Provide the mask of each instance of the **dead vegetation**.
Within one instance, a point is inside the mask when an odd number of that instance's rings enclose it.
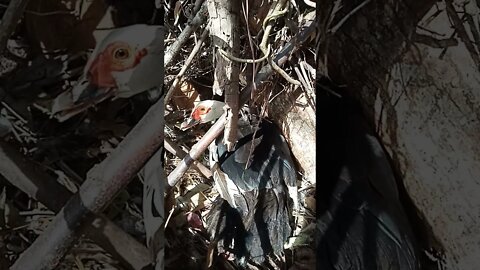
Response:
[[[227,134],[236,131],[232,116],[211,126],[202,126],[184,133],[177,128],[197,100],[209,98],[223,91],[230,96],[230,105],[237,101],[259,110],[262,117],[273,118],[283,129],[298,163],[299,181],[304,209],[298,216],[298,226],[308,232],[292,238],[291,244],[297,251],[287,250],[286,257],[279,259],[294,269],[311,269],[314,264],[309,248],[313,242],[308,227],[314,216],[314,155],[304,147],[298,147],[300,140],[310,140],[309,144],[314,146],[314,54],[312,50],[314,39],[315,2],[308,1],[239,1],[234,9],[236,17],[230,31],[238,36],[233,43],[225,45],[209,24],[213,21],[212,8],[206,1],[165,1],[163,8],[165,23],[165,146],[164,167],[168,180],[167,191],[172,191],[165,201],[165,269],[203,269],[211,263],[214,269],[236,269],[235,264],[215,253],[206,233],[204,219],[218,193],[213,188],[205,147],[227,126]],[[115,27],[139,23],[152,23],[154,1],[135,1],[135,7],[123,1],[72,0],[67,1],[31,1],[20,14],[21,22],[13,27],[1,60],[0,95],[1,99],[0,130],[1,141],[0,148],[0,255],[0,269],[8,268],[35,242],[74,193],[78,192],[93,167],[108,158],[115,158],[115,150],[157,100],[150,91],[125,99],[106,100],[64,122],[59,122],[50,115],[51,102],[61,93],[73,87],[79,78],[95,43],[92,34],[93,29]],[[73,231],[79,238],[56,269],[141,269],[151,262],[150,252],[146,246],[143,205],[143,176],[122,182],[125,186],[107,208],[95,211],[80,232]],[[180,162],[188,152],[197,162]],[[210,136],[204,136],[209,127]],[[1,1],[6,7],[9,1]]]
[[[241,11],[233,14],[238,17],[239,23],[235,26],[235,17],[229,17],[228,12],[222,15],[222,10],[216,12],[220,18],[214,20],[232,23],[210,28],[205,22],[192,34],[187,36],[190,49],[178,53],[177,60],[170,65],[166,58],[166,85],[169,89],[166,95],[166,137],[171,139],[173,144],[181,147],[186,151],[201,146],[204,150],[212,140],[226,128],[224,139],[228,143],[228,130],[235,129],[235,124],[231,125],[232,117],[220,120],[210,127],[209,134],[204,135],[209,126],[199,126],[186,132],[180,130],[179,126],[194,106],[196,101],[210,99],[215,95],[224,94],[228,105],[227,97],[240,92],[239,98],[233,97],[233,105],[238,100],[253,110],[258,111],[261,117],[272,118],[285,129],[297,130],[304,123],[309,121],[308,117],[289,122],[287,116],[311,110],[314,116],[314,94],[313,90],[314,66],[314,54],[308,49],[314,42],[314,37],[309,34],[301,37],[302,31],[306,31],[315,18],[315,10],[304,2],[298,3],[287,1],[270,2],[261,4],[257,1],[242,1],[236,9]],[[217,256],[214,243],[210,243],[205,228],[205,218],[219,192],[212,188],[210,176],[202,174],[200,169],[188,169],[182,177],[177,166],[180,160],[168,153],[166,163],[172,171],[167,170],[169,185],[176,185],[175,194],[175,206],[172,199],[167,205],[166,246],[166,269],[176,269],[181,265],[188,265],[188,269],[204,269],[205,265],[212,265],[213,269],[238,269],[236,265],[226,257]],[[177,42],[182,42],[183,34],[189,28],[188,20],[195,18],[195,7],[201,12],[206,12],[201,8],[206,8],[211,15],[213,7],[196,6],[191,3],[173,7],[166,17],[166,47],[175,48]],[[299,185],[302,191],[301,199],[305,208],[302,213],[297,213],[300,228],[308,227],[314,216],[314,179],[307,163],[315,156],[299,155],[297,157],[299,172]],[[294,269],[307,269],[314,266],[312,255],[308,253],[308,248],[303,250],[299,247],[312,245],[311,235],[307,234],[291,238],[297,253],[287,249],[286,257],[270,264],[273,270],[280,265]],[[238,38],[238,47],[229,45],[236,37],[220,36],[228,32],[231,27]],[[208,167],[208,151],[196,160]],[[302,132],[314,134],[314,125]],[[295,48],[282,55],[290,46]],[[294,140],[289,140],[290,145],[298,143]],[[239,83],[231,83],[236,76]],[[234,68],[224,67],[233,64]],[[294,263],[293,259],[302,257]],[[230,117],[237,114],[231,112]],[[314,140],[309,142],[314,146]]]

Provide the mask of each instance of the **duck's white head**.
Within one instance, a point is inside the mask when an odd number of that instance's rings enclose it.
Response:
[[[189,118],[184,121],[181,125],[181,130],[185,130],[194,126],[201,123],[205,123],[213,121],[219,119],[224,112],[225,103],[220,101],[212,100],[205,100],[200,102],[195,106],[190,115]]]

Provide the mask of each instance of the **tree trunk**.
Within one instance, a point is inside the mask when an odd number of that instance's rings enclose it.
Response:
[[[327,75],[338,83],[347,85],[350,91],[361,100],[371,123],[375,126],[392,157],[394,165],[400,174],[407,193],[441,246],[437,246],[430,240],[429,246],[438,250],[444,249],[444,269],[477,269],[480,235],[479,217],[480,209],[478,176],[480,172],[480,148],[478,144],[478,133],[480,129],[479,88],[480,77],[470,46],[462,43],[465,38],[459,37],[460,45],[449,49],[436,48],[414,43],[417,24],[437,11],[433,6],[436,1],[378,1],[372,0],[353,12],[363,1],[351,1],[336,12],[329,26],[328,15],[334,6],[333,1],[318,2],[321,22],[318,55],[320,62],[318,72]],[[425,34],[441,33],[437,36],[456,37],[445,12],[440,5],[440,15],[423,23],[422,27],[431,30]],[[477,16],[478,8],[472,3],[466,6],[467,11]],[[336,30],[327,34],[325,29]]]

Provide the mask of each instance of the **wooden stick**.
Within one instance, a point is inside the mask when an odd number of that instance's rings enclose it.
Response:
[[[228,108],[227,115],[227,121],[225,126],[224,141],[228,151],[232,151],[237,139],[239,103],[239,63],[230,60],[222,56],[221,50],[225,51],[229,54],[238,55],[240,44],[240,38],[238,33],[238,29],[240,5],[239,1],[207,0],[210,20],[210,32],[215,49],[214,55],[215,59],[215,64],[213,88],[213,93],[220,96],[225,92],[225,102]]]
[[[222,133],[226,122],[226,113],[224,113],[199,141],[194,145],[190,151],[176,168],[168,175],[168,184],[165,190],[168,192],[178,183],[183,175],[187,170],[201,155],[213,141],[217,137]],[[285,64],[290,56],[300,48],[308,40],[315,30],[314,20],[306,22],[302,31],[289,42],[282,49],[276,56],[274,60],[280,67]],[[272,65],[265,65],[258,73],[255,77],[255,83],[257,87],[265,82],[273,73]],[[242,90],[240,97],[240,106],[246,103],[250,97],[250,94],[254,86],[252,82]]]
[[[13,185],[34,199],[40,202],[51,210],[58,212],[68,200],[72,194],[38,166],[18,152],[13,146],[0,140],[0,174]],[[86,237],[94,241],[106,251],[120,261],[122,265],[128,269],[132,269],[139,270],[150,264],[150,260],[147,248],[125,232],[103,215],[97,215],[93,223],[85,228]]]
[[[167,151],[180,158],[183,159],[187,154],[184,150],[169,139],[165,138],[164,142],[165,144],[165,148]],[[195,161],[193,165],[192,165],[195,170],[196,170],[206,178],[208,179],[212,179],[212,174],[209,168],[208,168],[201,163],[199,162]]]
[[[202,24],[206,22],[207,18],[207,12],[206,1],[205,1],[193,19],[189,22],[187,26],[177,38],[175,42],[171,45],[168,48],[165,52],[164,59],[164,67],[169,67],[173,59],[177,56],[180,51],[182,47],[188,40],[193,32]]]
[[[458,35],[464,44],[468,52],[470,53],[471,57],[475,64],[478,70],[479,69],[480,71],[480,57],[478,53],[470,39],[468,34],[462,21],[459,17],[453,5],[453,0],[447,0],[445,1],[446,5],[446,9],[447,13],[452,20],[453,24]]]
[[[192,50],[179,73],[177,75],[175,79],[165,96],[165,104],[169,104],[168,103],[172,97],[175,90],[180,84],[182,80],[185,73],[202,46],[204,42],[206,39],[208,32],[207,28],[205,28],[200,38],[197,43]]]
[[[183,175],[188,169],[202,154],[207,148],[212,141],[222,133],[224,127],[226,122],[226,118],[224,113],[216,122],[207,132],[202,138],[202,139],[195,144],[190,151],[182,160],[178,166],[170,173],[167,179],[168,180],[168,184],[166,188],[167,194],[171,188],[177,184]]]
[[[49,226],[19,258],[10,269],[15,270],[54,269],[58,264],[70,247],[78,239],[78,232],[87,222],[91,222],[96,214],[100,214],[114,198],[130,181],[138,172],[152,155],[160,148],[164,138],[164,123],[163,97],[153,105],[140,121],[127,135],[124,139],[108,157],[89,171],[85,182],[80,188],[79,192],[72,197],[52,221]]]

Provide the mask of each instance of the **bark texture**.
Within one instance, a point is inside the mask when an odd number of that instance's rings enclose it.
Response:
[[[286,138],[292,152],[305,178],[311,183],[315,183],[316,161],[316,122],[315,113],[311,107],[302,108],[296,104],[301,103],[306,103],[305,97],[301,93],[300,89],[292,94],[281,94],[274,100],[269,108],[269,113],[281,128]]]
[[[239,63],[224,58],[219,51],[221,49],[233,55],[238,55],[240,44],[239,29],[238,25],[239,19],[240,4],[238,1],[208,0],[208,6],[210,21],[210,32],[213,43],[216,47],[215,60],[215,67],[213,89],[213,93],[217,95],[222,95],[225,90],[225,102],[230,110],[227,119],[224,136],[224,141],[227,147],[228,151],[232,151],[237,139],[239,103]]]
[[[436,12],[435,1],[371,1],[351,16],[335,33],[325,34],[320,38],[319,57],[322,61],[319,71],[326,73],[338,83],[346,84],[362,101],[371,121],[376,127],[400,174],[407,192],[433,234],[441,246],[432,246],[444,250],[444,256],[439,263],[444,265],[442,269],[477,269],[479,260],[476,255],[480,253],[479,239],[480,203],[477,195],[480,191],[478,178],[480,165],[478,138],[480,127],[480,95],[478,90],[480,79],[477,66],[459,37],[459,46],[449,47],[441,60],[444,49],[430,47],[412,42],[417,25],[422,18],[426,18]],[[444,9],[441,15],[421,25],[434,32],[437,31],[445,37],[455,36]],[[350,6],[344,6],[334,17],[333,26],[363,1],[352,1]],[[321,17],[326,18],[334,4],[320,3]],[[321,26],[320,31],[327,29]]]

